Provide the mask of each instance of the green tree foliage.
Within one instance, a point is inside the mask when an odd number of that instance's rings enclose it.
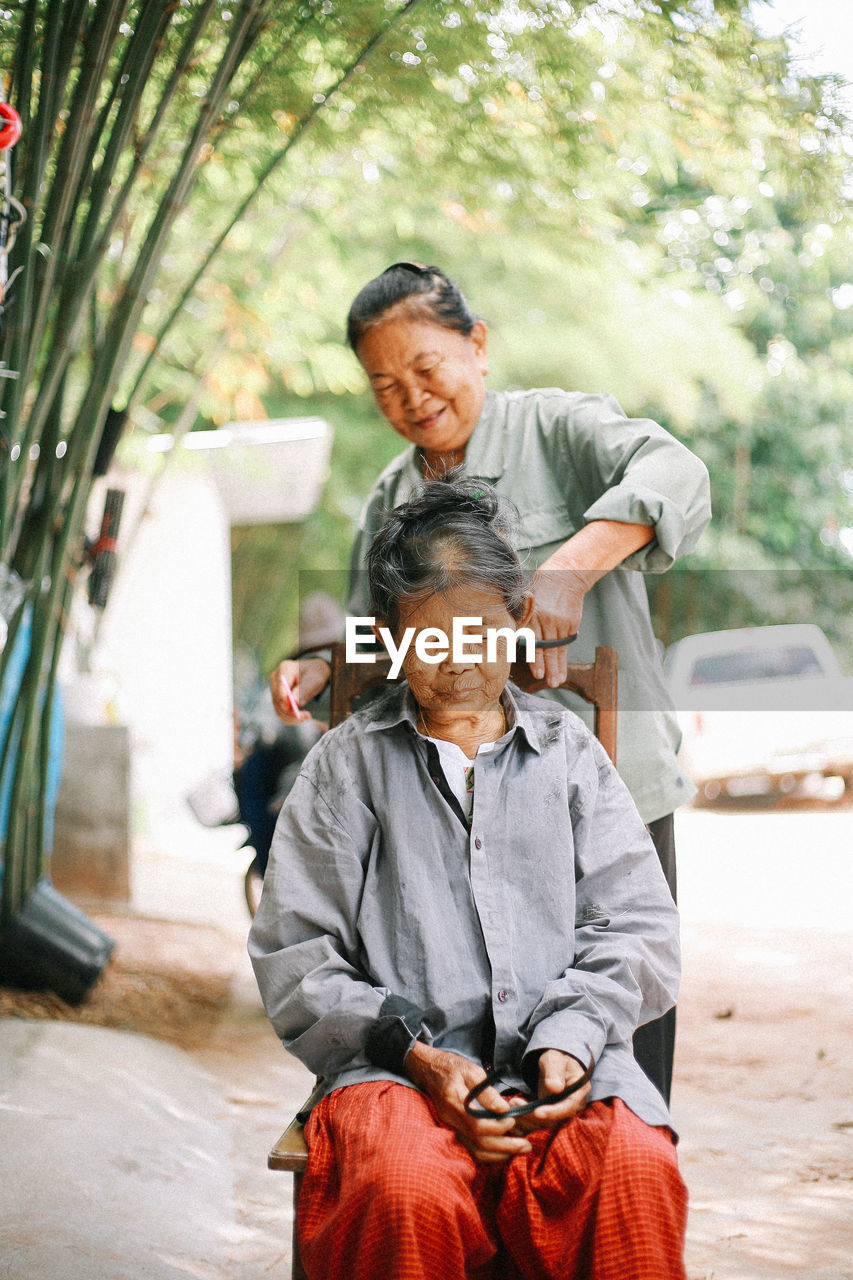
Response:
[[[846,222],[837,204],[845,134],[829,87],[791,75],[784,42],[759,39],[744,0],[510,0],[498,5],[461,0],[25,0],[0,14],[2,92],[21,112],[25,134],[3,161],[10,223],[0,362],[0,559],[5,577],[24,592],[1,659],[3,675],[25,626],[30,628],[26,667],[3,738],[3,767],[11,783],[3,904],[7,919],[43,867],[45,774],[52,692],[70,594],[80,573],[83,516],[94,476],[126,422],[141,432],[191,426],[197,403],[203,425],[310,406],[340,426],[326,504],[310,528],[301,563],[315,571],[342,566],[357,503],[396,443],[365,397],[360,370],[340,338],[346,303],[363,280],[397,257],[438,260],[459,277],[492,325],[494,385],[546,382],[616,391],[629,410],[654,412],[709,458],[724,484],[718,549],[795,557],[802,552],[779,501],[757,523],[756,485],[772,482],[776,413],[801,413],[822,430],[790,455],[816,472],[807,493],[814,554],[842,556],[850,466],[836,445],[850,335],[841,301]],[[269,621],[283,641],[292,617]]]
[[[332,475],[323,506],[309,526],[301,563],[306,572],[345,564],[358,501],[399,444],[378,418],[341,333],[346,304],[366,278],[400,256],[441,263],[458,278],[490,326],[492,385],[556,385],[614,392],[629,411],[654,415],[706,458],[714,478],[715,522],[692,566],[736,566],[753,571],[746,598],[732,598],[732,579],[715,576],[677,609],[661,604],[661,637],[737,619],[766,622],[802,608],[802,595],[770,583],[775,567],[827,570],[820,583],[838,582],[850,563],[841,538],[849,520],[849,318],[842,304],[851,241],[844,185],[851,139],[831,82],[794,76],[784,40],[759,38],[740,5],[578,5],[569,19],[524,26],[466,5],[447,6],[443,17],[424,7],[396,32],[358,83],[335,97],[319,128],[224,248],[216,281],[197,290],[192,332],[183,325],[165,345],[172,355],[153,375],[166,406],[206,364],[209,336],[226,308],[231,336],[201,404],[213,421],[268,412],[324,412],[338,429]],[[261,661],[268,666],[295,638],[295,592],[280,601],[281,625],[270,630]],[[244,268],[257,245],[271,246],[272,257]],[[844,642],[838,608],[831,632]],[[381,74],[390,63],[399,73],[395,82]],[[259,578],[258,601],[271,584]]]

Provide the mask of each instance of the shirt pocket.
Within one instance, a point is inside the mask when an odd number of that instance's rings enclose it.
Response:
[[[531,510],[521,515],[518,530],[518,541],[520,548],[536,548],[564,542],[578,530],[569,511],[564,505],[541,509]]]

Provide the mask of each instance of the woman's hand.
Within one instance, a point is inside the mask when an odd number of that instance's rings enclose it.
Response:
[[[457,1054],[436,1049],[417,1041],[405,1059],[406,1074],[430,1099],[441,1122],[454,1130],[460,1142],[476,1160],[485,1163],[501,1163],[509,1161],[513,1156],[530,1152],[532,1148],[528,1140],[514,1130],[514,1119],[480,1119],[465,1112],[464,1101],[469,1091],[487,1075],[481,1066]],[[501,1111],[509,1109],[509,1103],[495,1090],[489,1087],[478,1099],[490,1109]]]
[[[543,641],[576,635],[580,625],[585,594],[603,576],[655,537],[653,526],[598,519],[586,525],[564,543],[540,566],[531,583],[533,609],[528,623]],[[555,688],[565,681],[567,674],[567,644],[548,649],[538,649],[530,666],[535,679],[547,679],[548,685]]]
[[[547,1096],[557,1094],[582,1076],[587,1068],[572,1056],[555,1049],[547,1049],[541,1055],[539,1061],[539,1084],[538,1095],[543,1101],[543,1105],[527,1115],[516,1118],[515,1132],[527,1134],[537,1129],[556,1127],[576,1115],[585,1108],[591,1087],[589,1082],[561,1102],[547,1106]]]
[[[563,639],[577,634],[581,620],[585,594],[592,584],[591,575],[550,566],[547,560],[534,576],[531,586],[533,609],[527,624],[532,627],[538,639],[546,640]],[[535,679],[546,679],[550,687],[558,687],[567,677],[568,644],[545,649],[537,647],[534,659],[530,665]]]
[[[270,686],[275,712],[284,723],[292,725],[312,719],[309,711],[301,709],[321,692],[328,684],[331,673],[329,664],[321,658],[311,658],[304,660],[286,660],[280,663],[270,676]],[[299,709],[296,713],[293,709],[292,698]]]

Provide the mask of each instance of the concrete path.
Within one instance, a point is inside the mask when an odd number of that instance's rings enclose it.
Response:
[[[225,1266],[235,1227],[233,1177],[223,1116],[224,1105],[213,1080],[183,1052],[145,1036],[85,1025],[0,1019],[0,1217],[2,1236],[0,1274],[7,1280],[217,1280],[227,1274]]]

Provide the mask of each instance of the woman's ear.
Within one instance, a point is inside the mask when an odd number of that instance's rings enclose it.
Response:
[[[376,618],[371,625],[371,629],[380,648],[384,653],[393,656],[393,651],[398,639],[398,634],[406,630],[399,618],[396,625],[392,625],[387,619]],[[380,633],[384,629],[384,635]]]
[[[529,591],[525,594],[522,614],[519,619],[517,624],[517,628],[528,626],[533,615],[535,604],[535,600],[532,592]]]
[[[475,349],[475,354],[481,373],[485,376],[489,373],[487,350],[487,328],[483,320],[477,320],[474,325],[469,336]]]

